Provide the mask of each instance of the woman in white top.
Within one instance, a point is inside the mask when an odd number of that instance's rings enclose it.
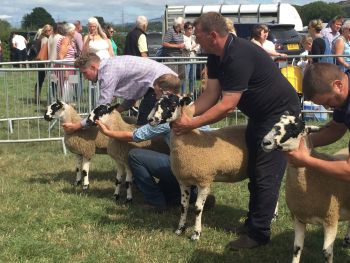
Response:
[[[100,57],[102,59],[108,58],[112,56],[114,56],[114,54],[111,42],[103,31],[98,21],[95,17],[90,17],[88,20],[88,27],[89,33],[84,37],[84,41],[83,52],[85,53],[90,52],[94,53]]]
[[[280,53],[275,50],[275,46],[272,41],[267,40],[269,29],[266,25],[262,24],[259,24],[254,27],[252,31],[252,37],[251,42],[263,48],[272,58],[276,56],[277,56],[285,58],[288,56],[286,54]]]
[[[185,47],[183,51],[183,56],[186,57],[196,57],[196,53],[199,51],[200,45],[195,42],[195,38],[193,34],[193,24],[190,22],[186,22],[184,25],[184,29],[185,31],[183,36]],[[195,81],[195,77],[194,72],[195,74],[196,70],[195,64],[187,64],[185,74],[186,72],[186,85],[188,82],[189,92],[192,97],[194,94],[193,86]],[[184,86],[182,92],[184,95],[185,91],[185,87]]]

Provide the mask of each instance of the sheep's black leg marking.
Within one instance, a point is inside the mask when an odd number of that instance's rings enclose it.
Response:
[[[185,231],[186,227],[187,211],[188,213],[189,204],[190,190],[191,186],[187,186],[179,182],[181,193],[181,214],[180,219],[177,230],[174,232],[178,235],[180,235]]]
[[[195,224],[194,231],[191,237],[191,240],[195,240],[194,241],[199,239],[202,231],[201,225],[201,221],[202,217],[203,209],[206,199],[210,191],[210,188],[208,187],[201,187],[197,185],[198,192],[197,199],[195,205],[195,215],[196,213],[195,220]]]
[[[295,248],[294,246],[293,253],[294,257],[298,256],[299,251],[300,253],[301,247],[300,246],[296,246]]]
[[[88,175],[87,171],[83,170],[82,173],[82,177],[85,183],[85,179]],[[88,190],[89,188],[89,184],[85,185],[84,183],[83,188],[83,190]]]

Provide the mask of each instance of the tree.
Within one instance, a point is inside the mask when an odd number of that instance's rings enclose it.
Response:
[[[338,15],[344,16],[346,15],[342,8],[338,4],[332,3],[327,4],[327,3],[321,1],[317,1],[297,8],[302,19],[304,25],[308,25],[309,21],[313,19],[320,19],[325,23],[329,22],[332,18]]]
[[[11,30],[11,26],[9,22],[5,20],[1,20],[0,18],[0,40],[4,40],[3,41],[7,39]]]
[[[41,28],[45,25],[48,24],[52,25],[55,24],[55,20],[52,17],[44,8],[40,7],[35,7],[30,14],[27,14],[23,16],[22,23],[22,27],[23,29],[32,30],[38,30],[36,29]]]

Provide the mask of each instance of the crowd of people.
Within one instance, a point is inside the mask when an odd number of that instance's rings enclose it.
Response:
[[[113,26],[107,26],[104,32],[96,17],[88,18],[88,33],[82,38],[80,23],[59,23],[53,27],[45,25],[40,32],[40,51],[47,45],[46,59],[75,60],[74,64],[88,81],[99,83],[100,95],[97,105],[111,103],[115,97],[124,99],[117,109],[120,113],[131,108],[137,100],[141,100],[137,122],[140,127],[131,132],[114,131],[101,122],[97,122],[102,132],[108,136],[123,141],[143,141],[162,134],[169,143],[170,130],[177,136],[216,122],[226,117],[236,107],[247,116],[246,142],[249,155],[247,169],[249,197],[248,210],[245,222],[235,228],[238,238],[227,245],[231,250],[248,249],[267,244],[271,236],[271,224],[287,162],[284,154],[279,151],[266,152],[262,150],[261,143],[263,138],[286,111],[297,117],[300,113],[300,101],[295,90],[272,60],[271,56],[287,57],[276,51],[267,39],[268,29],[264,24],[254,29],[251,41],[237,37],[231,23],[220,14],[213,12],[200,15],[193,23],[184,21],[182,17],[175,18],[173,26],[169,28],[163,39],[164,55],[174,58],[184,56],[191,58],[200,50],[207,55],[207,72],[208,78],[205,91],[190,106],[195,118],[190,118],[184,114],[170,125],[166,124],[151,128],[146,119],[160,96],[171,93],[188,93],[183,89],[184,80],[188,80],[189,94],[193,93],[194,80],[191,76],[196,68],[190,63],[185,67],[181,65],[168,66],[147,58],[147,18],[141,16],[137,18],[135,28],[127,35],[124,55],[115,56],[119,52],[115,43],[111,41],[114,31]],[[315,146],[325,145],[340,139],[350,127],[349,96],[350,71],[343,72],[350,66],[348,58],[336,58],[338,66],[319,57],[308,61],[310,65],[306,68],[303,82],[305,97],[316,103],[335,108],[333,119],[322,133],[311,137]],[[144,195],[146,206],[153,211],[164,212],[169,206],[180,205],[180,195],[179,186],[171,170],[170,155],[135,148],[129,154],[129,161],[137,186]],[[349,39],[350,22],[343,23],[342,17],[337,17],[332,20],[328,29],[323,29],[319,20],[312,20],[309,24],[309,36],[303,37],[302,45],[309,54],[326,54],[330,49],[337,54],[347,54],[350,50],[348,43]],[[298,150],[287,154],[289,161],[298,166],[306,166],[321,170],[342,180],[350,180],[350,161],[324,161],[310,156],[302,144]],[[66,133],[72,133],[81,129],[89,129],[89,124],[85,119],[80,122],[62,124]],[[22,38],[15,35],[13,42],[18,52],[18,57],[23,55],[21,51],[25,42]],[[40,94],[42,80],[36,87],[36,94]],[[196,195],[196,189],[192,189],[194,199]],[[210,195],[211,202],[216,198]],[[46,77],[42,74],[40,80]]]

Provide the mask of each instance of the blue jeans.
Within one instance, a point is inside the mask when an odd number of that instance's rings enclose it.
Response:
[[[143,194],[146,202],[155,206],[178,205],[180,204],[181,196],[179,185],[171,170],[170,163],[170,156],[166,154],[156,152],[151,150],[141,149],[132,149],[129,153],[129,157],[128,159],[130,168],[133,174],[135,183]],[[196,199],[196,194],[191,190],[191,201]]]
[[[185,81],[182,87],[182,94],[185,94],[186,92],[186,87],[188,83],[189,92],[190,94],[194,94],[195,75],[196,73],[196,64],[187,64],[185,68],[185,74],[186,76]]]

